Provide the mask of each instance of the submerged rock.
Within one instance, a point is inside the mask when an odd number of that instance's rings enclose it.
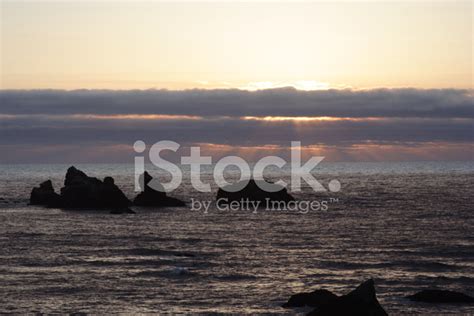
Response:
[[[61,206],[61,198],[59,194],[55,193],[51,180],[46,180],[48,181],[43,182],[37,187],[33,188],[30,196],[30,200],[29,205],[39,205],[53,207],[57,207]]]
[[[294,294],[284,306],[285,307],[314,306],[316,308],[308,314],[313,316],[340,315],[361,315],[383,316],[388,315],[379,303],[376,297],[376,293],[373,280],[369,278],[369,280],[361,284],[354,290],[347,294],[342,296],[338,296],[328,291],[320,290],[308,293]]]
[[[61,190],[62,208],[81,209],[93,208],[102,209],[127,209],[131,203],[122,191],[116,186],[112,177],[106,177],[103,182],[94,177],[90,177],[80,170],[79,170],[72,166],[67,171],[64,183],[64,187]]]
[[[132,204],[138,206],[151,207],[176,207],[185,206],[184,202],[176,198],[168,197],[165,192],[157,191],[152,188],[148,185],[153,178],[145,171],[141,177],[144,177],[143,181],[144,185],[144,190],[136,196]]]
[[[315,307],[322,304],[326,303],[338,298],[338,296],[327,290],[321,289],[320,290],[316,290],[312,292],[303,293],[299,293],[291,296],[287,303],[283,304],[282,307],[299,307],[308,306]]]
[[[287,203],[295,200],[294,197],[289,194],[285,188],[279,185],[262,180],[257,180],[252,179],[248,180],[244,180],[225,187],[218,190],[216,199],[220,205],[235,201],[241,202],[246,200],[256,202],[260,202],[260,205],[266,205],[266,201],[274,202],[272,201]],[[271,189],[271,193],[261,188],[266,186]],[[237,189],[243,186],[242,190]],[[246,186],[244,182],[248,182]]]
[[[413,301],[421,302],[434,303],[467,303],[474,304],[474,297],[469,296],[463,293],[453,291],[445,290],[438,290],[434,289],[432,290],[424,290],[417,293],[413,295],[407,296],[407,298]]]

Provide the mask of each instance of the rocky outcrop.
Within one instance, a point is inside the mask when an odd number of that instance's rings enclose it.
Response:
[[[376,297],[376,293],[373,280],[370,279],[360,285],[354,290],[347,294],[342,296],[338,296],[328,291],[320,290],[308,293],[304,293],[293,295],[283,307],[315,306],[316,308],[308,314],[313,316],[340,315],[361,315],[383,316],[388,315],[379,303]]]
[[[143,191],[137,195],[132,204],[136,206],[151,207],[178,207],[185,206],[184,202],[176,198],[168,197],[166,193],[159,191],[155,190],[148,185],[153,178],[146,172],[141,176],[143,181],[144,187]]]
[[[287,303],[286,303],[281,306],[287,308],[290,307],[301,307],[305,306],[316,307],[322,304],[327,303],[338,298],[338,296],[327,290],[322,289],[316,290],[312,292],[300,293],[291,296]]]
[[[268,201],[274,201],[287,203],[294,200],[294,197],[289,194],[285,188],[279,185],[262,180],[258,180],[250,179],[245,186],[243,181],[227,186],[218,190],[216,199],[219,204],[223,204],[234,201],[240,202],[244,200],[260,202],[260,205],[264,205]],[[261,188],[266,186],[272,190],[265,190]],[[242,186],[244,187],[236,192],[236,189]]]
[[[51,180],[46,180],[48,181],[43,182],[37,187],[33,188],[30,196],[30,200],[29,205],[39,205],[51,207],[61,207],[61,198],[54,190]]]
[[[114,184],[114,179],[111,177],[106,177],[103,182],[94,177],[90,177],[81,171],[72,166],[67,171],[64,186],[61,190],[62,208],[77,208],[81,209],[86,208],[111,209],[116,209],[127,208],[131,203],[121,190]]]
[[[105,177],[103,181],[96,178],[88,176],[82,171],[72,166],[67,171],[63,186],[60,191],[60,195],[55,193],[50,180],[43,182],[40,186],[33,189],[31,193],[30,204],[35,205],[42,205],[50,207],[57,207],[65,209],[106,209],[111,210],[110,214],[132,214],[136,213],[128,208],[132,203],[118,187],[116,186],[112,177]],[[146,171],[142,177],[144,177],[145,188],[134,200],[134,205],[155,207],[186,206],[183,201],[167,196],[165,192],[156,191],[148,185],[152,178]]]
[[[379,303],[377,298],[373,279],[370,279],[363,283],[350,293],[342,296],[335,300],[316,308],[310,315],[354,315],[362,315],[385,316],[387,314],[383,308]]]
[[[413,295],[407,296],[407,298],[413,301],[421,302],[434,303],[465,303],[474,304],[474,297],[469,296],[463,293],[453,291],[445,290],[434,289],[430,290],[424,290],[417,293]]]

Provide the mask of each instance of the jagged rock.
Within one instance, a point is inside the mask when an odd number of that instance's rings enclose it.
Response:
[[[291,296],[287,303],[283,304],[282,307],[299,307],[308,306],[315,307],[320,305],[331,301],[338,298],[338,296],[327,290],[322,289],[320,290],[316,290],[312,292],[303,293],[299,293]]]
[[[126,209],[131,203],[121,190],[115,185],[112,177],[106,177],[103,182],[96,178],[87,176],[85,173],[72,166],[67,171],[64,183],[64,187],[61,190],[62,208],[79,208],[118,209]]]
[[[469,296],[463,293],[453,291],[445,290],[440,290],[434,289],[432,290],[424,290],[417,293],[413,295],[407,296],[410,300],[419,302],[436,303],[467,303],[474,304],[474,297]]]
[[[152,207],[176,207],[185,206],[184,202],[178,199],[167,196],[165,192],[157,191],[152,188],[148,185],[153,178],[146,172],[140,177],[144,177],[143,180],[144,186],[144,190],[135,197],[133,204],[137,206]]]
[[[316,307],[316,309],[309,313],[308,316],[346,315],[361,316],[365,315],[380,316],[386,316],[387,314],[378,301],[376,297],[376,293],[373,280],[371,279],[359,285],[356,289],[345,295],[341,296],[336,299],[327,302]]]
[[[39,185],[39,187],[33,188],[30,197],[30,205],[40,205],[52,207],[57,207],[61,206],[61,198],[54,190],[51,180],[47,180]]]
[[[383,316],[388,315],[379,303],[376,297],[376,293],[373,280],[371,279],[361,284],[354,290],[347,294],[342,296],[338,296],[326,290],[318,290],[307,293],[302,293],[291,296],[287,303],[284,304],[283,307],[291,307],[312,306],[316,308],[307,315],[309,316],[350,315],[357,316]]]
[[[219,204],[223,204],[235,201],[241,202],[242,201],[247,201],[261,202],[260,205],[264,205],[267,201],[275,201],[287,203],[295,200],[294,197],[289,194],[285,188],[279,185],[262,180],[249,179],[247,184],[241,189],[235,192],[231,192],[243,185],[245,180],[225,187],[218,190],[216,199]],[[260,187],[267,186],[271,188],[273,192],[268,192]]]

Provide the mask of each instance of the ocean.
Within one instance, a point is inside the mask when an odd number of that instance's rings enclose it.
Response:
[[[411,162],[407,163],[326,163],[317,169],[316,177],[326,187],[330,180],[337,179],[341,184],[340,192],[315,193],[306,185],[301,192],[291,193],[300,201],[327,201],[327,210],[224,210],[211,206],[208,211],[191,208],[191,201],[214,201],[217,188],[214,184],[212,194],[194,191],[187,181],[170,195],[188,202],[186,208],[133,208],[138,214],[112,215],[102,211],[65,211],[27,205],[31,188],[50,178],[58,193],[69,165],[0,165],[0,313],[108,313],[271,314],[303,314],[311,309],[285,309],[280,307],[293,293],[323,288],[342,295],[369,278],[374,278],[379,301],[388,313],[457,314],[474,312],[468,305],[435,305],[411,302],[403,297],[424,289],[437,287],[474,294],[474,209],[473,204],[474,162]],[[135,197],[133,164],[77,164],[77,168],[95,177],[113,176],[117,185],[131,198]],[[290,173],[270,171],[266,177],[288,179]],[[203,170],[203,182],[212,182],[212,167]],[[231,169],[227,174],[231,179],[236,176]],[[150,170],[152,175],[161,175],[157,170]]]

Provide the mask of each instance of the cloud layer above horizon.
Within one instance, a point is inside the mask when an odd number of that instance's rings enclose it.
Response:
[[[390,89],[302,91],[290,88],[254,91],[236,90],[131,90],[123,91],[101,90],[4,90],[0,92],[0,137],[1,163],[30,162],[133,162],[133,142],[143,140],[149,145],[161,140],[172,140],[182,144],[183,150],[193,145],[202,145],[202,154],[210,154],[216,157],[228,154],[238,154],[254,160],[260,155],[277,154],[285,156],[291,141],[301,141],[308,153],[325,156],[330,160],[472,160],[474,156],[474,92],[470,90],[448,89]]]

